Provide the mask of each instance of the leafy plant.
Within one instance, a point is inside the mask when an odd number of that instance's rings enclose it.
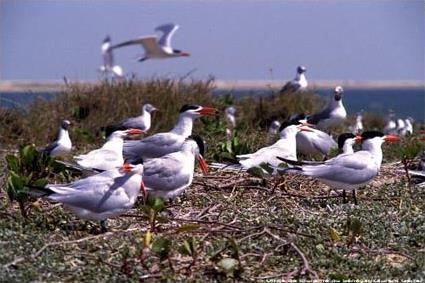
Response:
[[[28,186],[44,187],[48,183],[47,178],[56,174],[66,178],[67,173],[64,166],[56,162],[54,158],[50,157],[47,153],[41,153],[37,151],[34,145],[24,145],[19,150],[18,155],[7,155],[6,158],[8,173],[6,189],[10,201],[17,201],[19,205],[22,216],[27,217],[25,208],[25,204],[30,198]]]
[[[150,230],[151,232],[155,232],[156,223],[158,216],[159,213],[164,210],[165,204],[164,206],[164,201],[162,198],[156,197],[153,196],[148,194],[148,195],[142,207],[142,210],[148,220],[150,226]]]

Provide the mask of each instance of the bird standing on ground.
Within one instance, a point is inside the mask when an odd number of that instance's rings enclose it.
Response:
[[[191,185],[193,178],[195,166],[195,158],[196,158],[204,174],[208,174],[208,167],[203,157],[204,153],[204,142],[199,136],[193,135],[187,138],[183,143],[180,150],[163,156],[158,158],[150,159],[144,162],[144,169],[143,180],[145,185],[146,193],[167,199],[172,199],[183,193],[186,188]]]
[[[218,112],[215,108],[205,107],[197,105],[184,105],[180,110],[180,112],[177,123],[171,131],[163,133],[158,133],[140,140],[132,140],[124,142],[123,152],[124,158],[130,163],[138,163],[148,158],[156,158],[180,150],[182,145],[186,138],[192,134],[193,122],[196,118],[206,115],[214,115]]]
[[[334,91],[326,107],[321,111],[308,117],[307,122],[311,124],[316,125],[320,129],[325,130],[329,128],[337,125],[341,123],[345,118],[346,120],[347,113],[343,104],[342,99],[344,91],[341,86],[337,86]]]
[[[307,88],[308,84],[307,80],[305,76],[306,68],[303,66],[298,66],[297,68],[297,72],[296,76],[293,80],[286,83],[282,88],[280,92],[283,93],[288,92],[292,92],[305,91]]]
[[[118,130],[126,130],[131,128],[135,129],[139,129],[146,133],[150,128],[151,126],[151,113],[157,110],[159,110],[152,105],[150,104],[146,104],[142,106],[142,112],[140,116],[129,118],[122,122],[110,125],[105,128],[105,134],[107,137],[112,133]]]
[[[123,149],[124,139],[126,136],[139,135],[143,133],[143,131],[139,129],[130,129],[122,131],[116,131],[112,133],[109,137],[107,141],[101,148],[91,151],[86,154],[79,155],[74,157],[78,165],[82,166],[85,169],[90,169],[103,171],[108,170],[112,170],[124,164],[123,153]]]
[[[42,188],[30,188],[30,190],[36,190],[39,197],[41,192],[42,196],[52,201],[63,203],[69,210],[80,218],[84,219],[101,221],[102,230],[106,231],[105,222],[106,219],[118,216],[132,208],[139,194],[140,190],[144,190],[143,180],[142,182],[143,166],[141,164],[134,166],[126,164],[119,168],[103,172],[68,184],[50,184]]]
[[[236,124],[236,119],[235,117],[236,111],[235,107],[231,106],[230,106],[226,108],[224,112],[225,112],[225,116],[229,126],[230,127],[226,128],[226,136],[229,140],[230,139],[233,133],[233,129],[235,128]]]
[[[333,148],[337,148],[337,144],[331,136],[324,132],[317,129],[310,128],[312,129],[309,131],[301,131],[297,133],[296,138],[297,153],[300,153],[304,155],[318,155],[323,158],[327,156]],[[306,114],[298,114],[291,118],[292,120],[302,122],[300,123],[305,123],[307,118]]]
[[[355,196],[355,189],[366,185],[378,174],[382,163],[383,155],[381,147],[384,142],[392,142],[400,140],[397,136],[389,135],[384,135],[383,133],[375,131],[368,131],[361,134],[362,144],[362,150],[356,152],[352,154],[342,154],[326,161],[308,165],[302,165],[297,167],[281,170],[284,172],[292,172],[316,178],[335,190],[352,190],[355,202],[357,202]],[[297,162],[284,158],[277,157],[281,160],[293,165],[298,165]]]
[[[362,132],[363,130],[363,115],[361,113],[357,113],[356,118],[354,125],[350,126],[349,129],[353,134],[357,134]]]
[[[103,42],[101,46],[101,52],[103,60],[103,64],[99,69],[106,77],[110,75],[113,77],[122,78],[123,78],[124,74],[122,67],[114,64],[114,59],[111,41],[111,39],[109,35],[107,35]]]
[[[159,31],[162,32],[162,36],[158,40],[156,35],[146,36],[142,37],[120,43],[111,47],[114,49],[126,46],[133,45],[142,45],[146,53],[138,59],[139,63],[148,59],[160,59],[182,57],[186,57],[191,55],[186,52],[172,48],[171,43],[171,39],[174,34],[179,27],[180,26],[170,23],[156,27],[155,31]]]
[[[56,140],[48,145],[41,151],[46,152],[53,157],[58,156],[62,156],[66,155],[70,153],[72,148],[72,144],[69,135],[69,131],[68,131],[71,124],[69,120],[63,120],[59,129],[59,132]]]
[[[396,133],[397,125],[394,119],[395,117],[395,116],[394,112],[390,110],[387,116],[386,115],[385,124],[383,131],[386,134],[394,134]]]
[[[267,163],[273,166],[277,166],[282,162],[275,157],[279,156],[283,156],[291,160],[297,160],[296,135],[299,131],[311,131],[312,129],[308,127],[308,126],[297,121],[287,121],[283,122],[280,128],[280,136],[279,140],[272,145],[264,147],[253,153],[240,155],[237,155],[238,160],[243,169],[247,169],[259,166],[263,163]]]

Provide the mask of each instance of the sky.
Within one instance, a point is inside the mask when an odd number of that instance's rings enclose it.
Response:
[[[172,1],[110,1],[46,1],[0,0],[0,80],[61,80],[64,76],[72,80],[92,80],[98,78],[97,68],[101,65],[100,44],[107,33],[114,43],[145,35],[153,34],[156,26],[170,21],[181,26],[172,39],[173,47],[191,53],[190,57],[162,60],[148,60],[142,63],[136,62],[136,58],[144,53],[140,46],[122,48],[114,52],[116,63],[122,66],[127,74],[135,74],[141,78],[159,77],[178,78],[188,74],[192,77],[202,79],[212,76],[220,80],[281,80],[294,77],[296,65],[306,65],[308,78],[315,80],[355,80],[362,81],[385,80],[424,80],[425,32],[424,24],[425,2],[420,0],[400,1],[330,1],[200,1],[178,0]]]

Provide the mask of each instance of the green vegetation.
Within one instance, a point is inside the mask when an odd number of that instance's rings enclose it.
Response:
[[[188,280],[193,281],[260,281],[280,279],[425,279],[425,189],[408,182],[401,159],[408,167],[415,163],[414,156],[425,147],[416,135],[403,140],[399,145],[384,146],[385,163],[379,176],[357,196],[360,205],[344,204],[341,198],[328,193],[327,187],[317,181],[300,176],[287,175],[274,178],[259,178],[243,173],[212,172],[207,176],[196,174],[193,184],[184,195],[168,204],[154,198],[138,202],[128,214],[108,221],[109,233],[98,234],[97,223],[79,220],[59,205],[42,200],[26,199],[26,218],[20,214],[20,205],[9,199],[19,200],[21,181],[10,180],[15,175],[26,184],[41,184],[73,178],[44,155],[39,155],[32,146],[20,147],[17,153],[0,153],[0,201],[0,282],[57,281],[81,281],[92,282]],[[235,155],[252,151],[267,144],[265,130],[268,122],[276,118],[285,118],[293,112],[317,110],[323,103],[313,94],[281,96],[277,94],[268,99],[245,98],[237,101],[230,96],[215,97],[210,94],[211,82],[192,81],[152,80],[144,82],[132,81],[112,85],[105,83],[98,86],[70,85],[58,99],[49,102],[37,101],[26,114],[15,110],[0,109],[0,143],[10,151],[18,149],[16,145],[35,143],[41,146],[52,140],[62,119],[70,119],[73,124],[70,135],[76,147],[76,153],[95,148],[104,142],[101,127],[129,116],[138,114],[142,103],[149,102],[161,110],[154,114],[152,133],[168,130],[174,124],[179,108],[186,103],[194,103],[223,109],[230,104],[236,105],[239,123],[232,138],[228,141],[225,136],[226,123],[223,117],[203,118],[195,123],[194,131],[207,139],[207,160],[233,160]],[[371,128],[381,126],[382,118],[370,115],[365,122]],[[261,111],[266,107],[271,110],[267,112]]]

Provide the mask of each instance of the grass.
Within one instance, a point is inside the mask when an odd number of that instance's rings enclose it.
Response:
[[[21,217],[18,204],[9,202],[3,189],[0,193],[0,282],[57,281],[83,281],[94,282],[182,280],[197,281],[261,281],[281,279],[425,279],[425,194],[424,189],[408,183],[399,160],[412,154],[401,146],[385,146],[385,163],[379,176],[358,195],[359,205],[344,204],[341,199],[328,194],[326,186],[309,178],[289,176],[266,179],[255,178],[244,173],[229,173],[212,171],[208,176],[196,175],[192,186],[179,198],[159,213],[153,233],[141,201],[126,215],[108,221],[109,233],[99,234],[98,224],[79,220],[60,206],[40,200],[28,204],[28,218]],[[37,142],[41,146],[55,135],[57,125],[53,122],[68,117],[74,124],[71,135],[79,153],[102,144],[102,119],[106,118],[108,123],[119,120],[128,115],[137,115],[142,102],[150,102],[162,110],[154,116],[152,133],[169,129],[174,122],[178,110],[185,100],[222,109],[229,103],[235,103],[241,123],[237,129],[238,136],[248,152],[266,144],[264,137],[250,129],[263,130],[267,121],[277,117],[286,117],[293,111],[314,111],[318,98],[311,94],[300,96],[275,96],[268,100],[259,101],[253,98],[235,101],[232,97],[217,98],[210,95],[210,82],[153,80],[145,82],[128,82],[116,85],[105,84],[95,87],[76,85],[69,86],[62,98],[52,102],[38,101],[26,114],[3,109],[0,114],[1,123],[8,126],[0,128],[1,143],[10,149],[16,149],[11,143],[16,140],[20,143]],[[219,142],[225,142],[225,122],[220,118],[197,121],[193,131],[207,137],[209,161],[221,151]],[[424,150],[416,135],[402,141],[412,151]],[[6,170],[0,170],[0,187],[4,188]],[[261,111],[262,107],[272,107],[266,116]],[[0,156],[0,168],[6,168],[4,158]],[[17,120],[9,124],[3,122]]]

